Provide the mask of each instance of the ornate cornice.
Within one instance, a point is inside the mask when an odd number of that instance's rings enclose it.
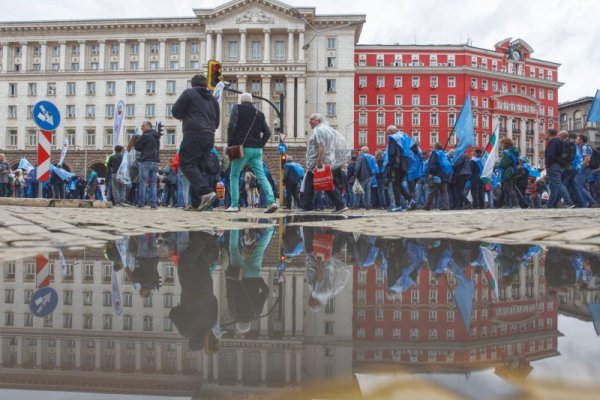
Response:
[[[32,21],[6,22],[0,23],[0,34],[29,33],[29,34],[46,33],[63,33],[85,32],[85,33],[102,31],[127,30],[168,29],[194,29],[199,30],[204,28],[203,24],[199,22],[197,18],[177,18],[135,19],[97,20],[43,21]]]

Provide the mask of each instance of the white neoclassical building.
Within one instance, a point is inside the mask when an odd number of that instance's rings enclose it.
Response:
[[[180,93],[187,87],[193,74],[206,73],[207,60],[212,59],[223,61],[223,77],[239,90],[251,92],[279,104],[280,95],[285,94],[283,131],[288,134],[287,143],[302,145],[309,130],[307,119],[312,112],[321,112],[342,131],[353,121],[354,51],[366,15],[317,15],[314,7],[296,8],[274,0],[235,0],[212,9],[193,9],[194,16],[183,18],[168,18],[6,22],[0,23],[0,97],[7,100],[0,110],[0,149],[7,151],[12,163],[24,154],[33,154],[37,145],[37,131],[31,115],[32,106],[42,98],[57,104],[62,116],[62,123],[55,133],[52,144],[58,149],[65,139],[76,154],[66,158],[78,169],[98,161],[113,147],[112,129],[115,105],[122,98],[126,104],[121,143],[145,120],[164,124],[163,148],[175,150],[181,140],[181,124],[170,116],[170,109]],[[222,101],[222,126],[226,126],[229,112],[238,97],[227,94]],[[281,122],[272,108],[264,102],[256,102],[274,127],[280,127]],[[217,131],[217,145],[223,144],[225,129]],[[84,150],[87,157],[79,157]]]

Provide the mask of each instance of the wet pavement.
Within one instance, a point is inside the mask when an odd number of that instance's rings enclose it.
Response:
[[[366,220],[319,215],[279,218],[240,214],[228,229],[152,231],[123,238],[117,231],[109,231],[91,247],[82,244],[40,247],[18,257],[12,252],[0,260],[3,322],[0,329],[0,398],[13,398],[24,390],[42,390],[45,398],[62,398],[70,391],[77,398],[95,398],[101,394],[198,398],[412,398],[574,398],[596,398],[600,365],[600,260],[598,253],[548,245],[432,238],[387,237],[384,222],[378,236],[329,227],[333,224],[354,224]],[[5,247],[14,251],[16,240]],[[131,221],[137,231],[141,222]],[[210,213],[202,213],[211,224]]]

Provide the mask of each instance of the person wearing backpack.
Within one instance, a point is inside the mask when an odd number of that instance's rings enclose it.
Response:
[[[355,207],[359,209],[362,199],[365,209],[371,209],[371,190],[372,177],[377,167],[375,158],[369,154],[369,149],[366,145],[361,148],[361,153],[357,159],[355,166],[355,177],[359,182],[364,192],[363,195],[357,194]]]
[[[448,158],[447,152],[443,150],[441,143],[436,143],[429,159],[428,167],[429,185],[430,190],[423,210],[430,211],[434,202],[439,195],[440,201],[440,206],[442,210],[449,210],[449,204],[448,185],[451,180],[452,168]]]
[[[593,169],[590,165],[594,150],[591,146],[588,145],[588,136],[581,134],[577,136],[576,141],[575,142],[579,149],[582,159],[582,167],[575,177],[575,188],[578,199],[582,206],[583,207],[598,207],[598,203],[590,193],[589,185],[590,179],[593,173]]]
[[[456,209],[460,209],[459,210],[472,207],[465,193],[466,184],[471,175],[471,166],[469,157],[463,153],[453,162],[453,182],[455,197],[455,203]]]
[[[519,203],[515,190],[515,184],[519,176],[518,165],[519,167],[519,149],[515,148],[512,139],[506,138],[501,141],[502,151],[499,167],[503,170],[501,181],[502,185],[501,198],[500,204],[502,204],[502,208],[516,208]]]
[[[581,206],[576,193],[575,182],[575,178],[582,165],[582,158],[579,149],[575,143],[576,137],[575,133],[570,134],[565,131],[561,131],[558,136],[563,142],[563,146],[561,154],[561,157],[565,165],[564,166],[565,170],[561,173],[561,179],[568,192],[570,197],[576,205]]]
[[[554,129],[548,129],[546,138],[547,142],[544,158],[546,171],[549,182],[550,197],[548,201],[547,208],[555,208],[560,198],[562,198],[565,208],[573,208],[574,206],[568,192],[561,179],[561,175],[567,163],[563,158],[563,141],[557,137],[557,131]]]
[[[285,200],[286,203],[285,210],[291,210],[292,202],[293,197],[296,206],[299,207],[301,206],[299,194],[299,187],[304,175],[304,169],[297,163],[293,162],[292,156],[288,155],[286,164],[284,166],[284,172],[283,181],[285,188],[286,195]]]
[[[389,203],[394,203],[396,207],[390,208],[389,211],[401,211],[401,201],[400,196],[404,197],[408,203],[407,209],[412,210],[416,209],[416,202],[404,185],[405,178],[407,178],[408,173],[411,162],[415,157],[411,149],[415,141],[404,132],[399,131],[395,125],[389,125],[386,130],[387,136],[386,150],[384,156],[384,170],[387,175],[393,191],[394,202],[391,198]]]

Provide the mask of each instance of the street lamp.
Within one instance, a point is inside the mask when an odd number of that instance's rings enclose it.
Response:
[[[324,33],[333,30],[362,24],[365,21],[354,21],[341,25],[330,28],[320,30],[317,28],[302,15],[297,9],[292,9],[295,16],[301,19],[315,31],[314,35],[307,43],[302,46],[302,49],[305,50],[309,49],[311,42],[320,36]],[[319,112],[320,105],[319,100],[319,55],[320,51],[319,46],[319,42],[317,39],[316,60],[316,74],[315,72],[316,80],[316,112]]]

